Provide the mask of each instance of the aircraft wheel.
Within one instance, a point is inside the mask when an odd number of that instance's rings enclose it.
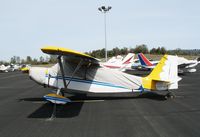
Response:
[[[170,92],[166,94],[165,97],[166,99],[171,98],[171,99],[175,98],[175,95],[171,92]]]

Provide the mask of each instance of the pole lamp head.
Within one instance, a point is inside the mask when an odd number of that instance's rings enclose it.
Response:
[[[108,10],[109,10],[113,7],[110,6],[108,6]]]
[[[99,6],[98,10],[102,12],[101,6],[100,8]]]
[[[111,9],[112,7],[111,6],[105,7],[106,6],[102,6],[98,8],[98,10],[105,13]]]
[[[100,8],[105,11],[107,9],[105,8],[107,7],[103,6]]]

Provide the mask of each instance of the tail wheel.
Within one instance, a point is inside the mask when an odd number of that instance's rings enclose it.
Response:
[[[168,92],[165,96],[166,99],[171,98],[171,99],[175,98],[175,94],[171,92]]]

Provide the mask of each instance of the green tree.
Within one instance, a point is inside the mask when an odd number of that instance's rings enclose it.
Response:
[[[149,53],[147,46],[148,45],[143,44],[141,45],[136,45],[134,52],[137,53],[145,53],[143,54]]]
[[[128,48],[125,47],[120,50],[120,54],[125,55],[129,54],[128,53]]]
[[[33,59],[31,64],[37,65],[38,64],[39,64],[37,59],[35,58]]]
[[[16,56],[13,56],[12,58],[11,56],[10,63],[15,64],[16,62]]]
[[[161,47],[160,52],[162,54],[166,54],[167,52],[168,51],[164,48],[166,47]]]
[[[116,56],[120,54],[120,49],[117,47],[116,47],[112,49],[113,51],[114,56]]]
[[[32,62],[32,58],[29,56],[27,56],[26,61],[26,63],[31,64]]]
[[[105,56],[105,48],[104,48],[100,50],[99,58],[100,56],[100,58],[104,58]]]
[[[131,53],[135,53],[135,49],[134,48],[130,48],[129,51]]]
[[[14,64],[18,63],[19,65],[20,61],[20,57],[18,56],[13,56],[12,58],[11,56],[10,63]]]
[[[157,54],[157,52],[156,48],[152,48],[150,51],[150,54]]]
[[[114,54],[113,50],[109,50],[108,53],[108,57],[110,57],[114,56]]]
[[[27,62],[23,59],[21,59],[21,64],[25,64]]]

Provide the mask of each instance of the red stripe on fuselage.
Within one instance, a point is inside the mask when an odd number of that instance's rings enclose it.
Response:
[[[129,64],[131,59],[132,59],[132,57],[130,58],[126,61],[122,64]]]

